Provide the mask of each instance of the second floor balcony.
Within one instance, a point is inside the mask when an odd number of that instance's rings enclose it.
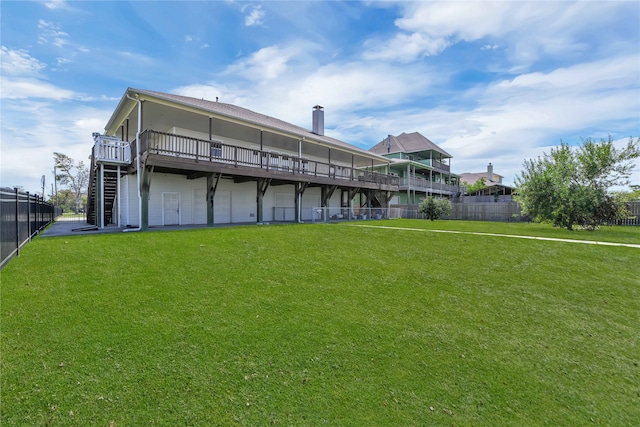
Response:
[[[458,185],[452,185],[444,183],[436,182],[421,178],[401,178],[399,182],[400,190],[404,191],[408,190],[425,191],[425,192],[430,191],[440,192],[444,194],[454,194],[460,191]]]
[[[249,148],[225,143],[218,140],[206,140],[152,130],[147,130],[141,134],[141,151],[145,160],[178,170],[218,171],[246,176],[265,176],[265,172],[270,177],[324,183],[332,181],[339,185],[360,186],[368,188],[380,187],[392,191],[398,190],[399,180],[397,176],[383,174],[341,164],[320,161],[285,153],[256,148]],[[135,141],[133,153],[135,157]]]

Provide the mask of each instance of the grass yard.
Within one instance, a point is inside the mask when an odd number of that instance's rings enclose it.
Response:
[[[308,224],[36,238],[1,272],[1,425],[6,426],[259,426],[266,425],[303,426],[583,426],[588,425],[633,426],[640,418],[640,249],[636,248],[356,227],[345,224]],[[542,225],[398,220],[378,222],[386,226],[441,229],[640,243],[640,227],[614,227],[591,232],[566,232]]]

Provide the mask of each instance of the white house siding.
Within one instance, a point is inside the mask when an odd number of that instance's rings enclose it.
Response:
[[[311,221],[319,218],[314,218],[314,208],[320,207],[321,197],[321,192],[320,188],[311,188],[306,191],[302,198],[302,204],[301,221]]]
[[[207,200],[206,193],[207,193],[205,188],[193,188],[192,209],[192,224],[207,224]]]
[[[256,200],[257,190],[257,186],[256,182],[233,183],[233,180],[221,179],[217,190],[227,191],[231,191],[231,210],[232,214],[231,219],[231,223],[256,222],[257,218],[256,212],[257,206]]]
[[[163,215],[164,207],[164,193],[177,193],[180,195],[179,218],[179,224],[188,224],[192,223],[193,214],[192,210],[193,204],[192,200],[193,196],[194,180],[187,180],[185,176],[168,174],[153,173],[151,177],[151,183],[149,195],[148,209],[149,215],[149,226],[160,226],[164,225]]]
[[[157,173],[152,173],[149,197],[149,226],[163,226],[164,193],[179,193],[180,212],[179,221],[180,225],[199,224],[206,224],[206,177],[188,180],[184,175]],[[257,185],[254,181],[235,183],[230,179],[223,178],[219,181],[214,198],[214,224],[237,223],[249,223],[257,221],[257,206],[256,201]],[[291,185],[270,186],[263,197],[263,219],[266,222],[280,221],[284,218],[274,218],[274,208],[287,208],[285,221],[293,221],[295,217],[295,186]],[[121,178],[123,204],[121,214],[121,224],[128,226],[139,226],[137,180],[134,174]],[[302,198],[301,221],[310,221],[314,219],[313,208],[320,207],[321,187],[307,188]],[[329,207],[340,208],[340,191],[336,190],[329,201]]]
[[[129,211],[130,201],[129,197],[130,189],[128,183],[130,179],[129,175],[125,174],[125,175],[119,178],[120,194],[117,195],[118,210],[119,218],[119,222],[121,225],[125,225],[129,224],[129,218],[130,216]]]
[[[121,185],[127,189],[122,193],[126,195],[126,199],[123,198],[124,205],[123,210],[124,220],[121,224],[125,226],[139,226],[138,196],[137,183],[137,179],[135,175],[125,175],[121,180]]]

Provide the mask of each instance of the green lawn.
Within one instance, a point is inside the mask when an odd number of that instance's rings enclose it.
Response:
[[[1,273],[1,426],[197,426],[328,425],[335,426],[532,426],[637,425],[640,413],[640,249],[483,236],[353,227],[346,224],[311,224],[129,233],[33,239]],[[442,221],[397,220],[365,223],[397,227],[443,229],[640,243],[640,227],[612,227],[592,232],[565,232],[541,225]]]

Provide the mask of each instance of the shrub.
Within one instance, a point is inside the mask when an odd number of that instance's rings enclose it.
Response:
[[[429,195],[419,206],[419,212],[423,213],[426,217],[432,221],[447,216],[451,214],[452,208],[450,201],[448,199],[440,198],[437,199]]]

